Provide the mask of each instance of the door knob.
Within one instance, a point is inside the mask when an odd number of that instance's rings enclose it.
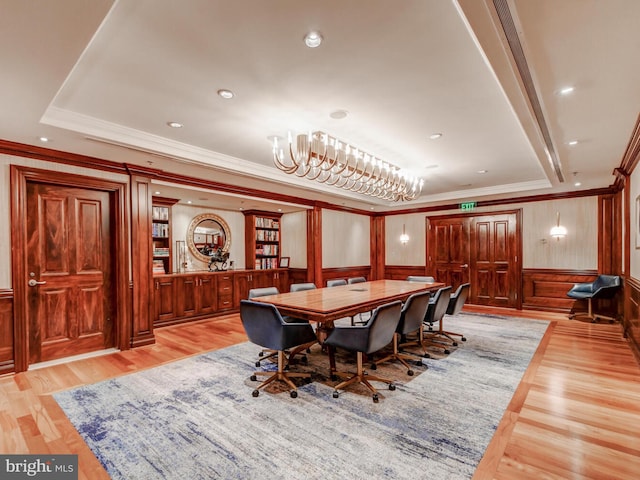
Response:
[[[460,268],[468,268],[468,264],[464,264],[460,266],[462,267]]]
[[[46,281],[37,281],[34,279],[30,279],[28,282],[28,286],[33,287],[39,285],[43,285],[47,283]]]

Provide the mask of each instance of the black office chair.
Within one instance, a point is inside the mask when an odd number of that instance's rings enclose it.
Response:
[[[324,343],[332,348],[336,347],[357,352],[357,374],[350,374],[335,372],[339,376],[347,379],[335,386],[333,397],[339,398],[339,390],[357,382],[362,383],[372,392],[373,401],[377,403],[379,399],[377,391],[369,382],[376,381],[388,384],[389,390],[396,390],[392,380],[365,374],[363,366],[363,354],[369,355],[380,350],[392,341],[400,318],[402,305],[400,301],[396,301],[381,306],[375,309],[370,320],[363,326],[336,326],[330,333]]]
[[[251,376],[251,381],[256,381],[259,374],[269,376],[251,393],[256,398],[259,394],[259,390],[276,380],[284,381],[290,388],[290,397],[297,398],[297,388],[290,378],[310,378],[310,373],[291,373],[285,371],[285,350],[314,341],[316,337],[311,325],[307,322],[289,323],[285,321],[275,306],[270,304],[241,299],[240,313],[242,324],[250,341],[267,349],[277,351],[278,367],[276,372],[266,372],[262,371],[256,372]]]
[[[280,293],[277,287],[262,287],[258,288],[250,289],[248,293],[248,299],[251,300],[255,298],[270,295],[276,295]],[[271,349],[264,349],[258,353],[259,358],[255,363],[256,368],[261,366],[261,361],[277,356],[278,352]],[[295,323],[300,322],[306,322],[306,320],[298,319],[288,316],[284,316],[283,318],[285,322],[291,322]],[[305,363],[307,362],[307,357],[303,355],[300,360]],[[308,354],[311,344],[306,347],[307,352]],[[292,356],[288,356],[288,361],[294,357]],[[296,352],[298,353],[305,349],[301,349]]]
[[[353,325],[366,323],[371,316],[371,311],[363,312],[351,317],[351,324]],[[362,276],[357,277],[347,278],[347,284],[350,285],[367,282],[366,278]],[[355,319],[356,315],[358,318],[358,320]]]
[[[434,277],[430,276],[408,276],[406,280],[410,282],[411,282],[434,283],[435,281]]]
[[[459,285],[454,294],[451,294],[446,312],[446,316],[455,316],[461,311],[468,297],[470,289],[470,283],[464,283]],[[440,330],[439,333],[450,339],[453,343],[453,346],[457,346],[457,342],[451,336],[457,336],[461,337],[461,341],[466,341],[464,334],[452,332],[450,331]]]
[[[428,308],[430,296],[430,292],[419,292],[408,297],[402,308],[400,319],[393,338],[393,352],[372,364],[371,369],[375,370],[379,364],[392,360],[397,360],[407,368],[407,374],[412,377],[414,372],[405,360],[410,359],[415,360],[416,356],[412,354],[401,352],[399,350],[400,339],[406,335],[418,332],[418,338],[421,338],[420,330],[423,328],[423,322]],[[422,365],[421,360],[418,364]]]
[[[585,317],[596,323],[600,318],[608,319],[612,324],[616,318],[600,314],[593,314],[592,300],[601,298],[604,299],[610,299],[614,297],[621,285],[620,277],[612,275],[600,275],[592,282],[577,283],[567,292],[567,296],[576,300],[587,299],[588,303],[588,311]],[[572,319],[579,315],[578,314],[573,313],[568,316]]]
[[[316,285],[314,283],[308,282],[310,283],[302,283],[292,284],[290,287],[290,292],[294,292],[301,291],[316,289]]]
[[[349,285],[359,283],[363,283],[367,281],[365,277],[359,276],[361,277],[353,277],[348,279],[347,282]]]
[[[445,354],[450,354],[449,345],[433,341],[440,338],[448,338],[442,334],[442,320],[448,308],[452,287],[450,286],[439,288],[430,300],[426,315],[423,322],[426,328],[424,336],[424,341],[430,346],[443,349]],[[434,324],[438,324],[438,330],[434,330]]]
[[[338,286],[347,285],[347,281],[344,279],[334,279],[332,280],[328,280],[327,283],[327,287],[334,287]]]

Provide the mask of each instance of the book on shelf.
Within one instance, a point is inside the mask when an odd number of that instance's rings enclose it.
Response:
[[[165,271],[164,262],[161,260],[154,260],[152,266],[153,264],[153,272],[154,274],[158,273],[162,273],[162,274],[166,273]]]

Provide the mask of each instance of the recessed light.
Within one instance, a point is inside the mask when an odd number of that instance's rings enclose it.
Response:
[[[578,141],[576,140],[571,140],[573,141],[569,141],[568,144],[568,145],[573,146],[578,144]]]
[[[574,186],[578,187],[581,186],[581,182],[578,181],[574,183]]]
[[[572,86],[568,86],[560,89],[559,92],[560,95],[567,95],[573,92],[574,91],[574,87]]]
[[[488,170],[484,170],[485,169],[481,170],[478,170],[477,173],[480,174],[484,174],[488,173]]]
[[[172,128],[182,128],[183,126],[184,125],[178,122],[170,121],[172,122],[167,122],[167,125]]]
[[[47,137],[42,136],[38,138],[40,139],[39,140],[44,143],[49,142],[49,138]]]
[[[430,139],[435,140],[441,138],[443,134],[441,133],[434,133],[429,136]]]
[[[306,45],[310,48],[314,48],[318,47],[322,43],[323,39],[322,35],[319,32],[315,31],[311,31],[304,37],[304,41]]]
[[[155,195],[159,195],[162,193],[159,191],[155,191],[154,193]]]
[[[331,112],[329,116],[334,119],[343,119],[347,117],[348,115],[348,111],[344,110],[337,110],[332,112]]]
[[[221,98],[226,99],[230,99],[234,97],[234,93],[232,91],[225,89],[221,89],[217,91],[217,93]]]
[[[187,204],[192,204],[192,202],[193,201],[189,200],[188,199]]]

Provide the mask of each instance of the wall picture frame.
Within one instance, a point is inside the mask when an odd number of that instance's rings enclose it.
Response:
[[[290,257],[281,257],[279,263],[279,267],[282,268],[288,268],[289,266],[290,261]]]

